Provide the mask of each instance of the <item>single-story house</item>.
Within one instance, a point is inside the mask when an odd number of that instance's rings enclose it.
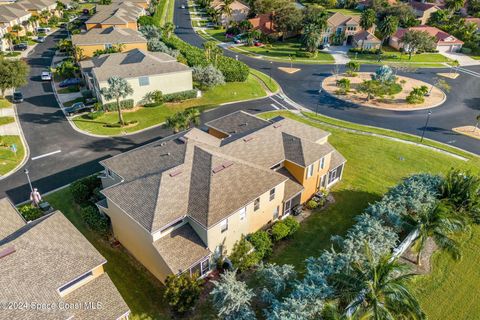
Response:
[[[437,46],[436,45],[436,49],[440,52],[455,52],[460,50],[464,42],[460,40],[446,32],[434,27],[422,25],[423,26],[412,27],[405,29],[399,29],[395,34],[391,36],[389,41],[389,45],[398,50],[403,47],[402,40],[403,36],[407,31],[414,30],[428,33],[431,36],[435,37]]]
[[[127,52],[100,55],[89,60],[80,61],[81,71],[83,76],[86,81],[88,87],[93,91],[97,98],[102,103],[111,102],[105,100],[101,93],[101,89],[108,86],[108,79],[115,76],[126,79],[133,89],[134,93],[125,99],[133,99],[135,105],[142,104],[146,94],[156,90],[160,90],[164,94],[174,93],[192,90],[193,86],[192,81],[192,70],[187,66],[179,62],[174,58],[164,53],[158,52],[151,52],[144,50],[134,49]]]
[[[380,49],[381,47],[381,40],[377,38],[374,34],[373,34],[368,31],[364,30],[354,35],[353,39],[352,44],[355,47],[369,50],[370,49]]]
[[[428,21],[432,13],[433,13],[441,9],[441,8],[434,3],[432,3],[421,1],[410,0],[409,2],[409,6],[413,9],[414,13],[419,21],[421,25],[426,25]]]
[[[262,33],[267,35],[275,32],[274,24],[273,19],[273,15],[272,13],[268,13],[266,14],[260,14],[255,17],[248,20],[252,25],[253,29],[257,29],[261,31]]]
[[[82,50],[82,53],[85,58],[91,58],[97,50],[103,50],[111,48],[114,46],[120,46],[123,53],[134,49],[147,50],[147,40],[141,33],[133,29],[110,27],[105,29],[95,28],[91,29],[85,33],[77,34],[72,36],[72,44]]]
[[[0,200],[0,298],[3,303],[12,303],[13,308],[0,308],[0,319],[28,319],[33,320],[56,319],[106,319],[127,320],[130,310],[107,273],[103,270],[106,260],[59,210],[27,223],[6,197]]]

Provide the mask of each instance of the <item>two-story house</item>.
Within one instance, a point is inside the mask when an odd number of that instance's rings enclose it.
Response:
[[[375,30],[375,25],[369,30],[364,30],[360,25],[360,16],[350,15],[346,15],[340,12],[336,12],[327,19],[327,28],[322,33],[322,41],[324,44],[345,45],[351,45],[357,47],[361,47],[370,49],[379,47],[381,42],[374,34]]]
[[[137,4],[127,1],[122,2],[114,2],[109,5],[96,6],[96,13],[85,22],[86,28],[88,30],[95,28],[110,28],[108,27],[126,28],[138,30],[137,20],[141,16],[145,15],[145,9]]]
[[[12,32],[12,28],[16,25],[22,26],[22,30],[17,35],[22,36],[26,34],[25,28],[28,24],[28,20],[33,15],[29,12],[17,6],[13,5],[0,5],[0,35],[2,38],[2,49],[5,50],[9,47],[3,37],[7,33]]]
[[[225,13],[222,9],[226,5],[224,1],[220,0],[213,0],[210,4],[211,7],[216,10],[222,12],[220,17],[220,21],[221,25],[226,26],[230,25],[233,22],[237,23],[247,19],[248,15],[250,11],[250,7],[240,1],[236,0],[229,4],[230,14]]]
[[[80,48],[84,58],[92,58],[96,51],[100,51],[109,49],[113,47],[119,47],[123,53],[134,49],[147,50],[147,39],[138,31],[126,28],[109,27],[104,29],[96,28],[91,29],[85,33],[72,35],[72,44],[76,47]]]
[[[132,99],[135,105],[142,104],[146,94],[159,89],[164,94],[174,93],[192,90],[193,86],[192,81],[192,70],[187,66],[179,62],[174,58],[162,52],[151,52],[134,48],[127,52],[122,52],[109,54],[105,54],[95,57],[90,60],[84,60],[80,62],[81,71],[87,85],[94,93],[98,100],[102,103],[112,102],[106,100],[101,93],[102,88],[108,87],[108,78],[115,76],[123,78],[132,86],[133,94],[126,99]]]
[[[420,1],[410,0],[408,5],[412,8],[414,13],[421,25],[426,25],[432,13],[436,12],[436,11],[440,10],[440,7],[434,3],[424,2],[426,1]]]
[[[96,205],[111,219],[115,237],[149,270],[162,281],[170,274],[198,272],[202,277],[210,271],[216,258],[225,253],[230,254],[234,245],[242,236],[256,231],[290,214],[293,207],[306,201],[321,188],[328,188],[341,179],[345,160],[328,142],[329,133],[292,120],[279,117],[269,122],[240,111],[207,123],[208,133],[194,128],[102,161],[101,165],[105,168],[102,178],[104,200]]]
[[[107,261],[65,217],[61,212],[56,211],[31,222],[27,223],[8,200],[5,198],[0,200],[0,300],[2,304],[0,311],[0,319],[107,319],[111,320],[128,318],[130,310],[103,267]]]

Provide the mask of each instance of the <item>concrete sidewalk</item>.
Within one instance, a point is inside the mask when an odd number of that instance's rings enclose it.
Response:
[[[464,54],[456,52],[438,52],[441,54],[452,60],[456,60],[459,62],[460,66],[467,66],[480,65],[480,61],[478,60],[473,59],[470,57]]]

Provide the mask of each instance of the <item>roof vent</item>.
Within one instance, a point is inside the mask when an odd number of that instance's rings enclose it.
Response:
[[[178,171],[171,172],[169,175],[170,177],[174,177],[180,175],[182,172],[182,170],[176,170]]]
[[[247,137],[243,139],[245,141],[243,142],[248,142],[254,139],[254,138],[252,135],[251,137]]]
[[[212,169],[212,172],[215,174],[233,165],[235,163],[231,161],[227,161],[221,165],[218,166]]]
[[[172,153],[168,152],[161,155],[162,156],[170,156],[171,154]]]
[[[242,126],[247,126],[248,124],[248,122],[246,122],[242,124],[239,125]]]
[[[166,144],[166,142],[162,142],[161,141],[160,146],[165,146]]]
[[[277,124],[273,125],[273,128],[278,128],[282,126],[281,124]]]
[[[4,249],[5,250],[0,251],[0,259],[5,257],[15,252],[16,251],[14,247],[8,247]]]

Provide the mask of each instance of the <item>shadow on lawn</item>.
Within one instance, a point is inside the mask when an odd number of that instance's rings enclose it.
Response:
[[[302,223],[298,232],[290,239],[277,243],[274,248],[274,252],[268,261],[280,264],[290,264],[294,265],[297,271],[301,273],[305,272],[305,259],[311,256],[317,257],[324,250],[332,247],[331,237],[335,235],[344,235],[347,231],[354,223],[354,217],[363,213],[368,204],[380,199],[381,195],[358,190],[348,190],[337,190],[331,193],[335,199],[335,203],[330,204],[326,209],[315,212]]]

